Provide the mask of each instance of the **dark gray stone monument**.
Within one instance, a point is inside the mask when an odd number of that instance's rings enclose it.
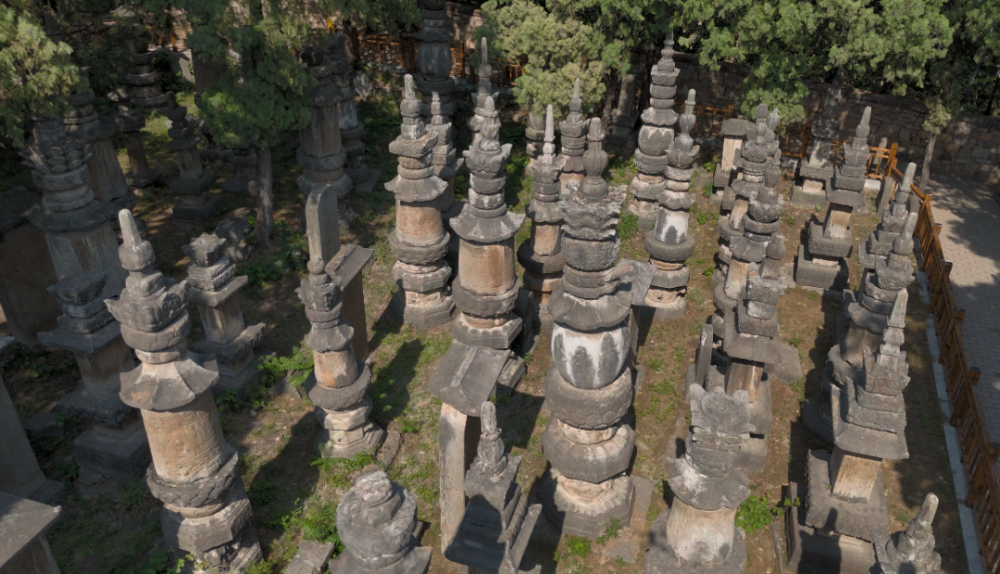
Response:
[[[560,139],[560,155],[563,165],[560,181],[564,185],[570,181],[582,182],[584,175],[584,169],[583,156],[586,144],[588,123],[582,112],[582,101],[580,95],[580,81],[578,78],[574,84],[573,94],[569,103],[569,112],[564,120],[559,123]]]
[[[204,168],[198,145],[203,137],[200,131],[200,123],[196,117],[187,113],[187,107],[177,105],[173,92],[168,94],[170,99],[169,106],[164,112],[172,123],[167,135],[172,139],[167,144],[167,148],[174,152],[179,166],[179,175],[169,183],[170,190],[180,198],[180,202],[174,207],[172,216],[176,219],[187,220],[203,220],[212,217],[217,211],[222,200],[222,195],[209,192],[215,180],[215,173]]]
[[[60,570],[45,536],[48,530],[61,515],[61,506],[51,506],[4,492],[0,492],[0,574],[59,574]]]
[[[925,497],[916,517],[910,521],[905,530],[889,535],[883,529],[872,533],[877,567],[882,574],[941,574],[941,557],[935,550],[935,538],[933,534],[932,523],[938,507],[938,497],[929,492]]]
[[[816,209],[828,200],[824,187],[834,174],[834,166],[832,162],[832,141],[839,136],[839,118],[842,101],[843,78],[844,78],[843,68],[839,68],[833,83],[828,87],[821,106],[818,118],[812,123],[808,158],[799,164],[798,174],[801,181],[792,188],[791,203],[797,208]]]

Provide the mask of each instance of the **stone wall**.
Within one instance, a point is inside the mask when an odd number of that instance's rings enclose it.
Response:
[[[899,144],[897,155],[901,161],[922,162],[928,134],[920,128],[927,115],[926,106],[915,100],[844,88],[845,105],[840,116],[840,141],[847,141],[861,117],[864,107],[871,106],[872,144],[877,143],[882,137]],[[936,140],[932,169],[951,171],[997,182],[1000,162],[1000,118],[973,114],[960,114]],[[748,73],[746,67],[724,64],[718,72],[699,65],[697,55],[677,54],[676,61],[681,71],[678,81],[682,94],[691,88],[696,89],[698,104],[721,107],[736,103],[740,93],[740,85]],[[827,85],[819,82],[806,82],[811,91],[805,102],[806,124],[817,114]]]

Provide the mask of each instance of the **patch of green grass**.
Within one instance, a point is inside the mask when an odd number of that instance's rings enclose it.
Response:
[[[795,227],[797,223],[795,219],[792,215],[786,215],[781,218],[781,221],[790,227]]]
[[[789,344],[797,348],[804,342],[804,339],[803,339],[799,337],[789,338]]]
[[[603,546],[610,540],[615,539],[619,537],[623,527],[619,519],[612,517],[607,524],[606,523],[604,533],[597,538],[597,543]]]
[[[655,372],[659,372],[663,367],[663,362],[659,359],[654,357],[649,359],[645,361],[646,367]]]
[[[582,558],[584,558],[590,554],[591,550],[591,540],[584,537],[572,535],[568,535],[565,539],[565,544],[567,552],[567,556]]]
[[[775,517],[784,516],[785,509],[794,506],[798,506],[802,503],[798,497],[794,500],[788,499],[783,500],[780,507],[770,507],[768,495],[761,496],[750,495],[740,506],[736,516],[735,526],[743,528],[747,534],[770,525]]]
[[[621,241],[625,241],[636,235],[639,232],[636,214],[626,211],[621,214],[618,225],[618,230]]]

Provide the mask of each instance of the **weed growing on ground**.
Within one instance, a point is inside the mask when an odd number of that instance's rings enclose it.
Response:
[[[735,519],[735,525],[744,529],[747,534],[770,525],[775,517],[784,517],[785,509],[794,506],[798,506],[802,503],[799,498],[793,499],[784,499],[781,503],[781,507],[770,507],[768,495],[761,496],[750,495],[740,506]]]
[[[637,216],[630,212],[623,212],[619,220],[618,230],[621,241],[626,241],[638,233],[638,227]]]
[[[606,544],[609,540],[616,539],[620,536],[621,531],[623,527],[619,519],[612,517],[605,526],[604,533],[597,538],[597,543],[602,546]]]

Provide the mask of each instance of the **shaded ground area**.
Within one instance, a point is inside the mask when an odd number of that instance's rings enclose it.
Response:
[[[255,566],[252,574],[280,573],[303,537],[333,539],[333,516],[340,497],[358,474],[373,467],[369,456],[339,462],[316,459],[311,443],[319,430],[308,401],[267,390],[288,371],[309,368],[298,347],[309,326],[294,291],[304,270],[305,248],[299,216],[302,200],[294,183],[302,169],[295,162],[295,139],[275,147],[276,245],[266,253],[257,250],[239,270],[252,279],[242,301],[247,320],[267,323],[263,349],[276,355],[264,384],[243,401],[219,400],[226,437],[242,452],[241,471],[254,507],[254,522],[260,532],[266,561]],[[365,272],[366,310],[372,350],[374,416],[380,425],[403,433],[404,444],[389,474],[417,495],[419,517],[425,524],[421,542],[434,550],[431,573],[457,573],[460,569],[441,557],[438,497],[437,422],[440,404],[425,391],[423,385],[452,340],[447,326],[421,332],[388,319],[385,308],[396,287],[389,272],[394,261],[386,240],[394,219],[394,199],[383,186],[395,173],[395,159],[386,149],[399,130],[398,95],[375,95],[358,106],[368,128],[368,163],[385,171],[374,193],[348,200],[358,217],[344,240],[375,249],[375,261]],[[710,279],[717,250],[717,208],[709,203],[711,165],[700,165],[691,191],[697,198],[690,226],[698,245],[689,262],[692,271],[687,315],[679,321],[643,325],[639,361],[646,374],[632,413],[638,433],[632,473],[651,479],[655,489],[645,528],[670,505],[661,458],[668,441],[685,433],[688,410],[681,387],[686,366],[692,361],[700,326],[712,312]],[[63,499],[64,515],[49,536],[60,567],[79,574],[154,574],[172,571],[161,541],[157,502],[142,482],[83,494],[71,486]],[[943,499],[934,529],[947,573],[965,571],[954,493],[951,487],[924,330],[927,309],[913,291],[906,335],[912,381],[906,392],[909,422],[907,440],[916,447],[911,460],[883,465],[892,529],[900,529],[914,516],[925,493],[933,490]],[[773,384],[774,421],[766,473],[750,477],[755,495],[769,495],[769,506],[780,504],[781,488],[790,480],[803,481],[807,450],[817,446],[799,422],[799,402],[817,391],[840,303],[796,287],[786,292],[780,303],[781,338],[799,349],[805,379]],[[540,443],[549,415],[544,405],[543,380],[552,360],[546,335],[532,354],[525,357],[529,373],[515,393],[495,398],[507,449],[524,456],[519,482],[530,493],[547,466]],[[4,375],[22,420],[48,408],[76,385],[75,366],[67,353],[14,348],[3,355]],[[642,572],[642,552],[637,564],[601,559],[601,543],[562,536],[541,519],[524,564],[540,564],[543,572]],[[164,272],[180,279],[188,262],[179,248],[204,229],[179,227],[168,217],[174,200],[163,187],[141,201],[136,213],[147,221]],[[531,196],[522,117],[509,101],[503,104],[501,141],[514,144],[514,155],[507,167],[507,201],[513,212],[523,212]],[[765,528],[748,534],[748,573],[771,574],[781,571],[772,530]],[[75,477],[71,439],[36,447],[47,475],[70,483]],[[145,136],[152,163],[172,176],[177,166],[165,149],[166,129],[162,115],[151,116]],[[791,263],[807,220],[825,215],[788,207],[780,230],[789,242],[786,263]],[[643,239],[632,218],[624,217],[620,226],[623,258],[646,260]],[[628,184],[635,172],[630,158],[613,159],[605,176],[614,184]],[[458,150],[469,146],[465,123],[472,110],[467,98],[457,95]],[[865,238],[876,222],[872,216],[857,216],[852,223],[856,237]],[[254,205],[251,197],[226,196],[225,210]],[[26,172],[14,166],[10,177],[30,185]],[[232,168],[214,164],[220,183]],[[84,428],[78,421],[67,419],[70,435]],[[518,245],[529,237],[527,224],[515,238]],[[851,260],[852,284],[859,283],[858,266]],[[462,175],[456,185],[460,198],[467,187]],[[637,532],[644,551],[648,532]]]

